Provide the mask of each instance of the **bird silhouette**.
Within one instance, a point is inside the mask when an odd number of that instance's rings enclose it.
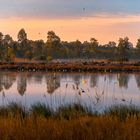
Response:
[[[83,12],[84,11],[87,9],[83,8]]]

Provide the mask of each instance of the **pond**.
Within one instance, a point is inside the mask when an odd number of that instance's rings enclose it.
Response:
[[[51,73],[35,72],[37,73],[29,72],[0,72],[0,105],[5,105],[12,102],[17,102],[29,107],[33,104],[38,102],[47,104],[54,109],[56,109],[61,106],[74,103],[79,103],[86,106],[91,108],[100,112],[109,106],[120,104],[133,105],[140,106],[140,74],[136,73],[131,74],[123,73]]]

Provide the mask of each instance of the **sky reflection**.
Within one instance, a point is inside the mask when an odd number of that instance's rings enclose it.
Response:
[[[69,104],[75,102],[79,102],[85,105],[90,106],[95,109],[101,110],[106,107],[115,104],[129,104],[140,105],[140,74],[127,74],[123,73],[119,74],[110,74],[88,73],[23,73],[5,72],[1,72],[0,77],[0,105],[7,104],[11,102],[20,102],[24,105],[25,104],[28,106],[38,102],[43,102],[51,106],[55,109],[62,105]]]

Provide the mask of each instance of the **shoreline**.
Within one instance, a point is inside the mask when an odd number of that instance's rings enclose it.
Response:
[[[80,62],[70,63],[72,62],[65,63],[61,62],[57,63],[37,63],[39,62],[33,63],[18,63],[14,62],[10,63],[2,63],[1,61],[0,66],[0,71],[6,70],[11,71],[28,71],[35,72],[37,71],[52,72],[50,71],[55,72],[110,72],[108,73],[113,72],[140,72],[140,63],[138,62],[133,63],[129,62],[116,63],[108,62]]]

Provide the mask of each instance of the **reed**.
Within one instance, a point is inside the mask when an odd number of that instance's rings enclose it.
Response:
[[[125,121],[127,118],[134,117],[138,118],[140,115],[140,108],[136,106],[132,105],[127,105],[129,106],[125,105],[114,105],[116,106],[112,106],[105,110],[104,113],[104,114],[109,116],[114,117],[114,116],[120,118],[120,120]]]
[[[46,118],[47,117],[52,117],[53,115],[53,109],[52,109],[48,106],[45,105],[47,104],[41,103],[38,102],[38,103],[31,105],[30,112],[31,117],[32,115],[35,116],[41,116]]]
[[[27,117],[36,116],[36,117],[38,116],[46,118],[55,118],[64,119],[68,120],[73,119],[80,117],[87,116],[104,116],[117,117],[121,119],[122,120],[124,120],[129,117],[134,117],[138,118],[140,115],[140,108],[136,106],[132,105],[125,105],[119,104],[121,105],[116,105],[106,108],[102,113],[97,111],[98,110],[94,111],[92,108],[85,105],[79,104],[81,103],[76,103],[64,105],[61,106],[55,110],[53,109],[49,106],[44,103],[41,103],[39,102],[32,105],[28,109],[27,107],[22,105],[19,103],[12,102],[7,105],[3,106],[0,106],[0,117],[13,117],[20,116],[24,118]]]
[[[39,103],[34,104],[28,109],[20,104],[16,103],[10,103],[9,105],[0,107],[0,140],[23,140],[27,139],[34,140],[39,140],[43,139],[52,140],[83,140],[119,140],[123,139],[132,140],[139,139],[140,135],[140,118],[139,116],[140,112],[140,108],[135,106],[116,105],[108,108],[101,114],[97,114],[93,111],[87,107],[82,106],[84,105],[74,103],[74,104],[63,106],[54,111],[49,107],[45,104]]]
[[[60,118],[63,119],[69,120],[74,118],[78,118],[79,117],[88,115],[88,116],[93,114],[92,110],[89,108],[78,103],[73,103],[75,104],[71,104],[63,106],[62,106],[59,108],[58,109],[56,112],[55,116]]]
[[[14,117],[19,116],[23,118],[27,116],[28,115],[28,111],[27,111],[26,107],[23,106],[19,103],[12,102],[7,105],[5,106],[0,106],[0,116],[5,117]]]
[[[85,117],[80,117],[75,119],[67,120],[61,119],[61,120],[54,118],[48,118],[40,117],[36,118],[36,123],[34,123],[34,119],[33,117],[29,117],[25,118],[22,122],[20,119],[16,118],[1,118],[0,116],[0,140],[23,140],[27,139],[34,140],[39,140],[43,139],[52,140],[83,140],[113,140],[111,139],[118,140],[125,139],[130,140],[134,140],[139,139],[140,135],[140,119],[137,119],[134,117],[128,119],[124,122],[120,121],[120,119],[116,117],[117,118],[113,118],[109,116],[102,116],[98,117],[84,116]]]

